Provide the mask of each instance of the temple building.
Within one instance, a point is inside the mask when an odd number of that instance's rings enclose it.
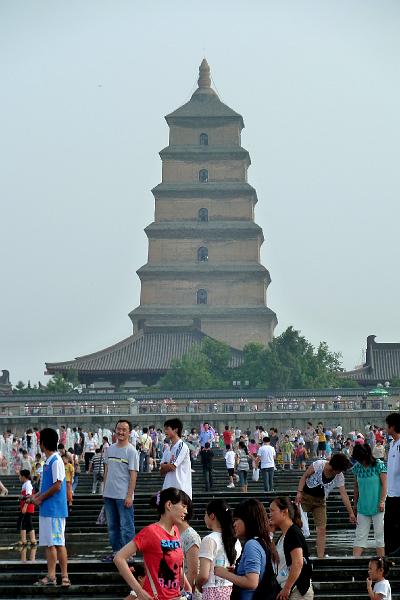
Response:
[[[181,357],[190,350],[197,351],[206,336],[227,343],[231,348],[231,366],[237,366],[241,361],[241,351],[248,342],[259,342],[265,345],[271,341],[277,321],[276,315],[267,305],[266,291],[270,281],[269,271],[260,263],[260,249],[264,239],[262,229],[254,222],[254,212],[257,201],[256,190],[247,182],[247,172],[251,162],[248,152],[241,145],[241,133],[244,125],[242,116],[223,103],[211,86],[210,70],[205,58],[200,65],[198,87],[189,101],[165,117],[169,128],[169,145],[160,152],[162,163],[162,182],[152,190],[155,200],[155,220],[145,230],[148,240],[148,262],[137,271],[141,284],[140,305],[129,314],[134,328],[131,336],[109,348],[65,362],[45,363],[49,374],[76,371],[81,382],[106,381],[118,386],[128,381],[154,384],[168,369],[172,359]]]
[[[345,372],[341,375],[345,378],[355,380],[361,385],[369,386],[380,384],[391,383],[393,380],[400,379],[400,343],[379,343],[375,341],[375,335],[371,335],[367,337],[366,359],[364,364],[354,370]]]

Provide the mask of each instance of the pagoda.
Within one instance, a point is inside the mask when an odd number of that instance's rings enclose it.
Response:
[[[277,321],[275,313],[267,307],[266,293],[270,280],[269,272],[260,262],[260,249],[264,239],[262,229],[254,221],[254,211],[257,200],[256,190],[247,182],[247,170],[251,163],[249,153],[241,145],[241,132],[244,126],[242,116],[223,103],[211,86],[210,67],[204,58],[199,69],[198,87],[187,103],[166,116],[169,132],[169,145],[160,152],[162,163],[162,182],[152,190],[155,200],[155,220],[145,230],[148,240],[148,262],[137,271],[141,284],[140,305],[129,314],[134,328],[131,336],[109,348],[62,363],[46,363],[48,373],[76,371],[81,382],[86,383],[96,380],[103,380],[119,385],[128,379],[145,383],[155,383],[168,369],[172,359],[181,357],[190,350],[198,349],[206,336],[227,343],[231,348],[231,366],[241,363],[241,351],[246,344],[256,341],[265,345],[271,341]]]

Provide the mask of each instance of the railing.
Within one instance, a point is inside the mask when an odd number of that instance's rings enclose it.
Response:
[[[260,399],[240,398],[205,400],[197,400],[164,398],[163,400],[141,400],[125,399],[117,402],[104,399],[93,402],[59,402],[49,402],[45,403],[36,401],[10,402],[6,405],[0,403],[0,418],[11,417],[20,417],[63,416],[76,418],[115,415],[141,415],[200,414],[236,413],[335,411],[399,410],[400,397],[387,396],[383,397],[345,397],[337,396],[328,398],[297,398],[287,397]]]

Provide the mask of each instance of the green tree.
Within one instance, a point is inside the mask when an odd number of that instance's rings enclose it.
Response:
[[[231,354],[228,344],[209,338],[205,338],[201,347],[201,355],[206,358],[208,365],[208,370],[220,384],[224,384],[227,381],[229,372],[230,372],[229,365]]]
[[[197,357],[192,353],[188,353],[179,360],[172,360],[170,370],[161,378],[160,387],[167,390],[179,390],[202,389],[212,388],[215,380],[209,369],[209,363],[206,357],[200,353]]]
[[[45,389],[46,393],[57,394],[62,394],[69,393],[73,391],[73,385],[64,378],[62,374],[56,373],[48,383]]]

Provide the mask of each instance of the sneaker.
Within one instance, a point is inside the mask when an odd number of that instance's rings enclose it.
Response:
[[[102,563],[112,563],[114,558],[114,553],[112,553],[110,554],[105,556],[100,559]]]
[[[227,485],[227,488],[233,488],[236,486],[232,483],[231,483]]]

